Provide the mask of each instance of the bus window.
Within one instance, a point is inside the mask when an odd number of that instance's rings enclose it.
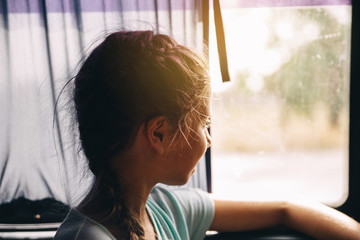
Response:
[[[222,83],[218,67],[214,28],[210,30],[210,66],[212,78],[213,99],[212,104],[212,134],[213,140],[211,152],[212,166],[212,182],[213,194],[222,198],[246,199],[263,198],[304,197],[325,203],[335,207],[340,205],[346,200],[348,193],[349,107],[350,32],[351,28],[351,8],[349,4],[325,6],[238,7],[234,1],[221,1],[231,82]]]

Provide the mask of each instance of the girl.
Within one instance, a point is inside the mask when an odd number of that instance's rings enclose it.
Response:
[[[323,206],[314,206],[284,202],[247,203],[210,200],[208,194],[198,190],[171,190],[164,186],[155,186],[158,182],[170,185],[180,185],[186,183],[194,171],[195,166],[211,142],[208,130],[210,122],[210,82],[206,62],[203,58],[176,42],[170,37],[148,31],[127,31],[112,33],[90,54],[75,78],[74,101],[82,148],[89,162],[89,166],[95,177],[94,185],[85,198],[76,209],[71,210],[55,236],[56,240],[79,239],[203,239],[207,229],[222,231],[237,231],[263,228],[283,224],[291,227],[320,239],[360,239],[360,227],[357,222],[339,212]]]

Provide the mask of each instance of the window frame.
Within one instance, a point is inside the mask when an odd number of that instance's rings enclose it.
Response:
[[[350,84],[350,115],[349,148],[349,192],[348,197],[344,204],[338,207],[337,209],[349,215],[358,221],[360,221],[360,207],[358,203],[360,202],[360,162],[360,149],[357,145],[360,141],[360,115],[356,108],[356,103],[360,101],[360,95],[357,93],[360,89],[359,79],[360,77],[360,70],[357,65],[360,61],[359,53],[360,55],[359,46],[360,38],[358,29],[360,28],[359,15],[359,1],[352,1],[352,16],[351,37]]]

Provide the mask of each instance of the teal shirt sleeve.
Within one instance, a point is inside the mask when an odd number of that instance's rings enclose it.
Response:
[[[166,238],[171,239],[176,239],[176,234],[181,239],[202,240],[205,236],[206,232],[209,228],[214,216],[214,204],[212,199],[210,199],[209,194],[199,189],[177,188],[171,188],[163,186],[158,186],[153,189],[149,199],[155,208],[159,208],[157,212],[163,212],[162,216],[157,216],[163,219],[165,214],[166,221],[163,221],[158,228],[165,228],[164,222],[167,222],[167,225],[174,225],[169,227],[173,233],[173,236],[169,236],[170,233],[166,233]],[[165,229],[159,229],[160,232]],[[176,232],[174,234],[174,228]]]

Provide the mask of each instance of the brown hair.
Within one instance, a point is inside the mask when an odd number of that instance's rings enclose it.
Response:
[[[210,89],[207,64],[202,57],[186,47],[179,44],[167,35],[155,34],[151,31],[120,31],[110,35],[98,46],[91,53],[82,66],[75,79],[74,102],[82,149],[88,160],[90,169],[94,173],[96,180],[93,189],[81,204],[82,208],[91,216],[97,220],[112,224],[118,222],[131,240],[143,237],[143,231],[135,215],[124,205],[121,190],[114,179],[116,174],[112,172],[108,160],[117,153],[124,150],[132,144],[136,133],[141,124],[157,116],[164,116],[173,128],[174,139],[188,136],[194,123],[200,123],[205,122],[207,117],[202,109],[207,106]],[[96,197],[102,196],[102,203],[107,209],[102,209],[101,213],[95,209],[86,208]]]

